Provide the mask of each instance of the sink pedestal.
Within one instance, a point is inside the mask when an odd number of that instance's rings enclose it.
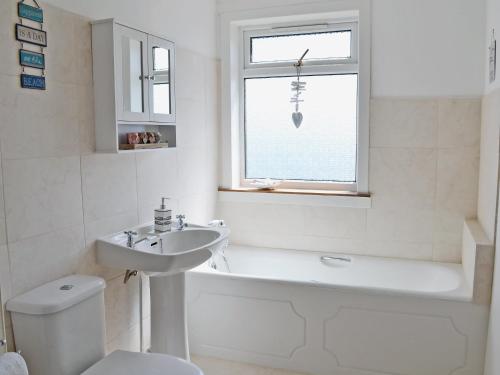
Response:
[[[150,276],[151,324],[151,352],[156,353],[160,353],[172,355],[189,361],[189,355],[187,333],[186,311],[185,288],[185,272],[175,274],[166,276]]]
[[[219,247],[224,245],[230,231],[224,227],[206,227],[190,224],[182,230],[174,230],[162,233],[156,232],[152,224],[145,224],[130,229],[125,232],[120,232],[108,235],[97,240],[97,262],[105,266],[145,272],[150,278],[151,310],[151,352],[168,354],[184,359],[189,360],[186,318],[185,283],[185,272],[206,262]]]

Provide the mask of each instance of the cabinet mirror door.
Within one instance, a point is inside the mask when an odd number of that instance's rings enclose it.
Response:
[[[122,109],[118,114],[120,120],[129,121],[147,121],[149,116],[149,104],[146,98],[147,83],[149,79],[147,57],[147,34],[142,33],[135,30],[124,27],[119,27],[120,39],[120,45],[121,53],[117,55],[121,57],[121,66],[122,101],[121,105]]]
[[[174,73],[175,61],[175,52],[173,43],[153,36],[149,36],[149,46],[150,60],[149,64],[150,78],[150,117],[152,121],[159,122],[175,122],[175,77]]]

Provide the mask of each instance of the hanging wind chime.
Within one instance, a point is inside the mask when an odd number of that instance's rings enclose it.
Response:
[[[290,102],[295,104],[295,110],[292,114],[292,119],[294,124],[297,129],[301,126],[303,119],[303,114],[299,110],[299,105],[304,99],[300,99],[300,95],[306,90],[306,82],[300,81],[303,62],[303,60],[310,49],[307,49],[299,60],[293,65],[296,69],[297,80],[291,83],[291,88],[293,95]]]

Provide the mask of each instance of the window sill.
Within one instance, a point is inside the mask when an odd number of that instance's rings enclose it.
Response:
[[[285,189],[265,190],[261,189],[243,188],[230,189],[219,187],[219,201],[224,202],[257,203],[286,204],[293,205],[316,206],[355,208],[371,208],[371,195],[352,192],[329,191],[319,190],[307,190]]]

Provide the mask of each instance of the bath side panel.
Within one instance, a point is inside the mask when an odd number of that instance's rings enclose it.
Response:
[[[256,280],[220,273],[208,274],[189,272],[187,280],[188,319],[190,350],[195,354],[320,375],[379,375],[384,374],[419,375],[482,375],[488,314],[488,307],[470,303],[406,296],[396,296],[267,280]]]

